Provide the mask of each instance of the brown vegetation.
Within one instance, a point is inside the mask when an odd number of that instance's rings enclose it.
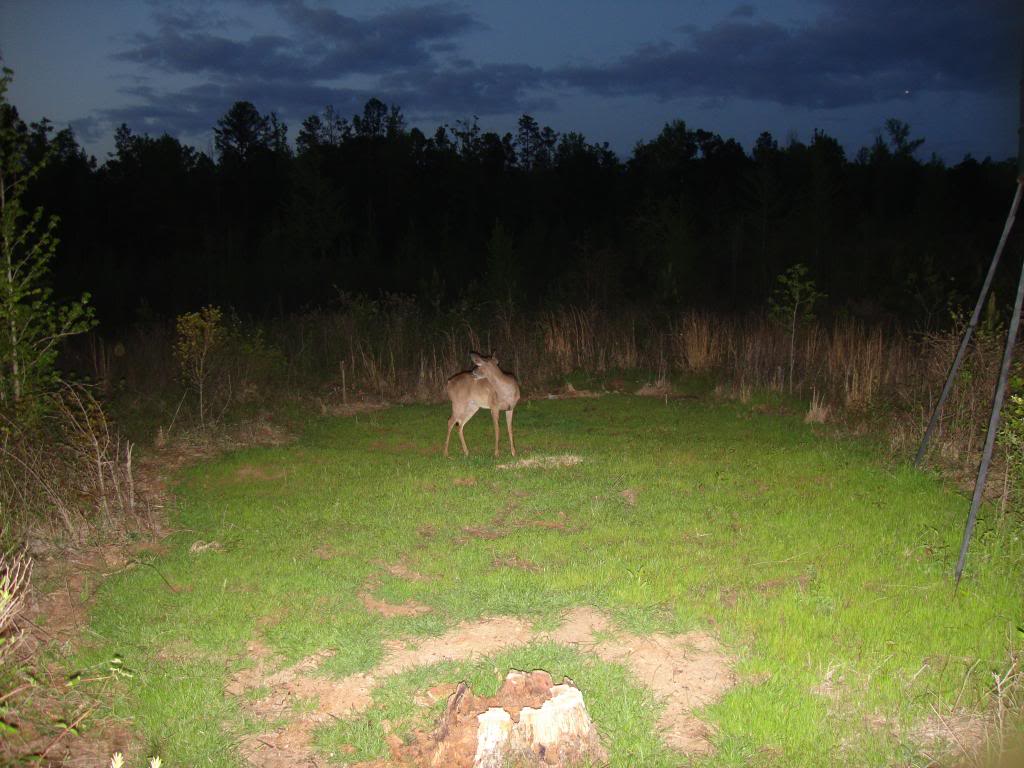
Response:
[[[516,372],[527,395],[580,396],[567,379],[580,376],[604,388],[620,390],[623,371],[646,371],[654,382],[641,391],[669,397],[671,378],[698,376],[717,383],[720,392],[745,402],[761,391],[792,395],[812,402],[808,421],[827,420],[888,433],[893,451],[906,457],[915,450],[959,342],[959,331],[917,333],[845,318],[799,326],[791,340],[790,329],[762,315],[726,316],[693,309],[669,318],[639,311],[603,312],[599,307],[569,307],[525,315],[508,306],[464,316],[430,315],[410,299],[391,296],[376,302],[348,297],[336,310],[317,310],[269,322],[257,328],[229,319],[230,331],[211,363],[207,397],[221,414],[282,393],[314,400],[325,413],[343,412],[358,403],[441,402],[450,372],[465,368],[468,349],[497,350],[506,366]],[[158,399],[167,426],[184,417],[173,410],[183,394],[173,375],[174,325],[153,322],[126,332],[116,340],[93,342],[74,357],[79,368],[90,371],[110,390],[116,381],[133,402]],[[934,439],[931,457],[949,471],[973,467],[990,405],[1001,341],[998,329],[982,330],[973,342]],[[198,421],[197,404],[186,398],[182,411]],[[106,353],[111,348],[125,351],[119,356]]]

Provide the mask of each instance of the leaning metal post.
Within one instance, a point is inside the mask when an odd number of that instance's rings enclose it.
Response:
[[[983,493],[1000,418],[1000,412],[1004,401],[1007,384],[1020,322],[1021,309],[1024,302],[1024,264],[1023,262],[1012,316],[1005,346],[999,378],[995,392],[987,434],[969,515],[963,538],[955,573],[955,580],[958,585],[964,568],[967,551]]]
[[[1002,234],[983,284],[974,310],[948,374],[938,401],[934,409],[914,462],[914,466],[919,466],[925,455],[932,435],[937,425],[943,407],[951,391],[956,373],[961,364],[973,333],[979,321],[981,312],[1008,237],[1014,223],[1015,217],[1022,195],[1023,180],[1019,178],[1016,190]]]
[[[1001,410],[1005,397],[1008,379],[1020,323],[1022,307],[1024,303],[1024,262],[1022,264],[1013,311],[1008,332],[998,381],[993,399],[992,409],[984,448],[970,510],[955,571],[955,583],[958,588],[963,571],[970,540],[980,506],[999,423]],[[1021,187],[1024,182],[1024,57],[1022,57],[1022,72],[1020,84],[1020,117],[1018,129],[1019,139],[1018,164],[1018,187],[1014,207],[1011,211],[1011,220],[1015,213],[1016,204],[1019,200]],[[1004,232],[1004,240],[1010,224],[1010,219]]]

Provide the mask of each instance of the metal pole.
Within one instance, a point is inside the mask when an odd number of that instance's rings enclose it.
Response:
[[[996,389],[984,448],[970,510],[955,571],[955,584],[958,588],[965,564],[967,552],[983,493],[999,423],[1001,410],[1005,397],[1007,383],[1020,323],[1022,307],[1024,303],[1024,262],[1022,262],[1021,272]],[[1018,185],[1017,194],[1010,218],[1015,214],[1016,202],[1020,198],[1021,187],[1024,183],[1024,55],[1021,60],[1020,101],[1018,168]],[[1009,225],[1009,221],[1004,229],[1004,238]]]
[[[967,551],[983,493],[1000,418],[1000,413],[1005,397],[1005,393],[1020,322],[1021,311],[1024,304],[1024,262],[1020,274],[1015,303],[1005,346],[999,378],[995,392],[987,434],[969,515],[963,538],[955,573],[955,581],[958,586],[964,568]]]
[[[1006,222],[987,274],[984,281],[974,310],[948,374],[939,399],[934,409],[914,462],[915,467],[919,466],[924,457],[932,435],[937,425],[943,406],[951,391],[956,373],[961,364],[973,333],[979,321],[981,312],[1008,237],[1014,223],[1016,214],[1022,195],[1023,180],[1019,178],[1016,190]]]
[[[915,467],[919,466],[925,455],[932,435],[937,425],[943,406],[950,393],[955,375],[963,359],[972,334],[978,323],[983,305],[1009,234],[1012,228],[1024,185],[1024,55],[1021,57],[1021,78],[1019,84],[1019,95],[1020,99],[1018,133],[1019,138],[1018,157],[1018,183],[1014,198],[1003,231],[970,321],[950,369],[939,399],[934,409],[914,462]],[[1024,38],[1022,38],[1022,54],[1024,54]]]
[[[1022,56],[1021,78],[1019,85],[1019,96],[1020,100],[1018,133],[1019,137],[1018,156],[1018,180],[1024,180],[1024,56]],[[1024,52],[1024,38],[1022,38],[1022,52]]]

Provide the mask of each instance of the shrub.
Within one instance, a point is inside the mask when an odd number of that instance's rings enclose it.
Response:
[[[93,526],[122,529],[147,521],[140,520],[132,464],[133,445],[119,435],[88,387],[63,382],[58,390],[49,396],[43,417],[30,423],[15,421],[0,415],[0,505],[10,526],[5,533],[13,541],[25,540],[34,529],[38,541],[54,544],[62,541],[81,543]]]
[[[206,306],[199,311],[182,314],[177,318],[176,325],[175,357],[186,386],[194,390],[198,397],[200,423],[204,428],[207,412],[206,397],[209,381],[214,364],[215,354],[225,338],[225,329],[222,323],[222,312],[218,307]]]
[[[825,294],[817,291],[815,282],[807,276],[808,269],[805,265],[797,263],[776,278],[777,284],[769,303],[771,316],[782,323],[787,327],[790,341],[789,348],[788,384],[789,392],[793,392],[795,357],[796,333],[799,324],[809,323],[814,320],[814,307],[817,302],[824,298]]]

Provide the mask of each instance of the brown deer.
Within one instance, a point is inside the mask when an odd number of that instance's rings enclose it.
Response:
[[[499,456],[499,411],[505,411],[508,435],[512,456],[516,455],[512,429],[513,413],[520,397],[520,389],[515,376],[504,372],[499,368],[496,354],[486,358],[472,351],[470,355],[475,367],[472,371],[456,374],[447,381],[446,390],[452,405],[452,414],[448,422],[448,428],[443,456],[448,457],[448,449],[452,429],[457,423],[459,436],[464,454],[469,455],[463,432],[464,426],[480,408],[490,409],[495,435],[494,456]]]

